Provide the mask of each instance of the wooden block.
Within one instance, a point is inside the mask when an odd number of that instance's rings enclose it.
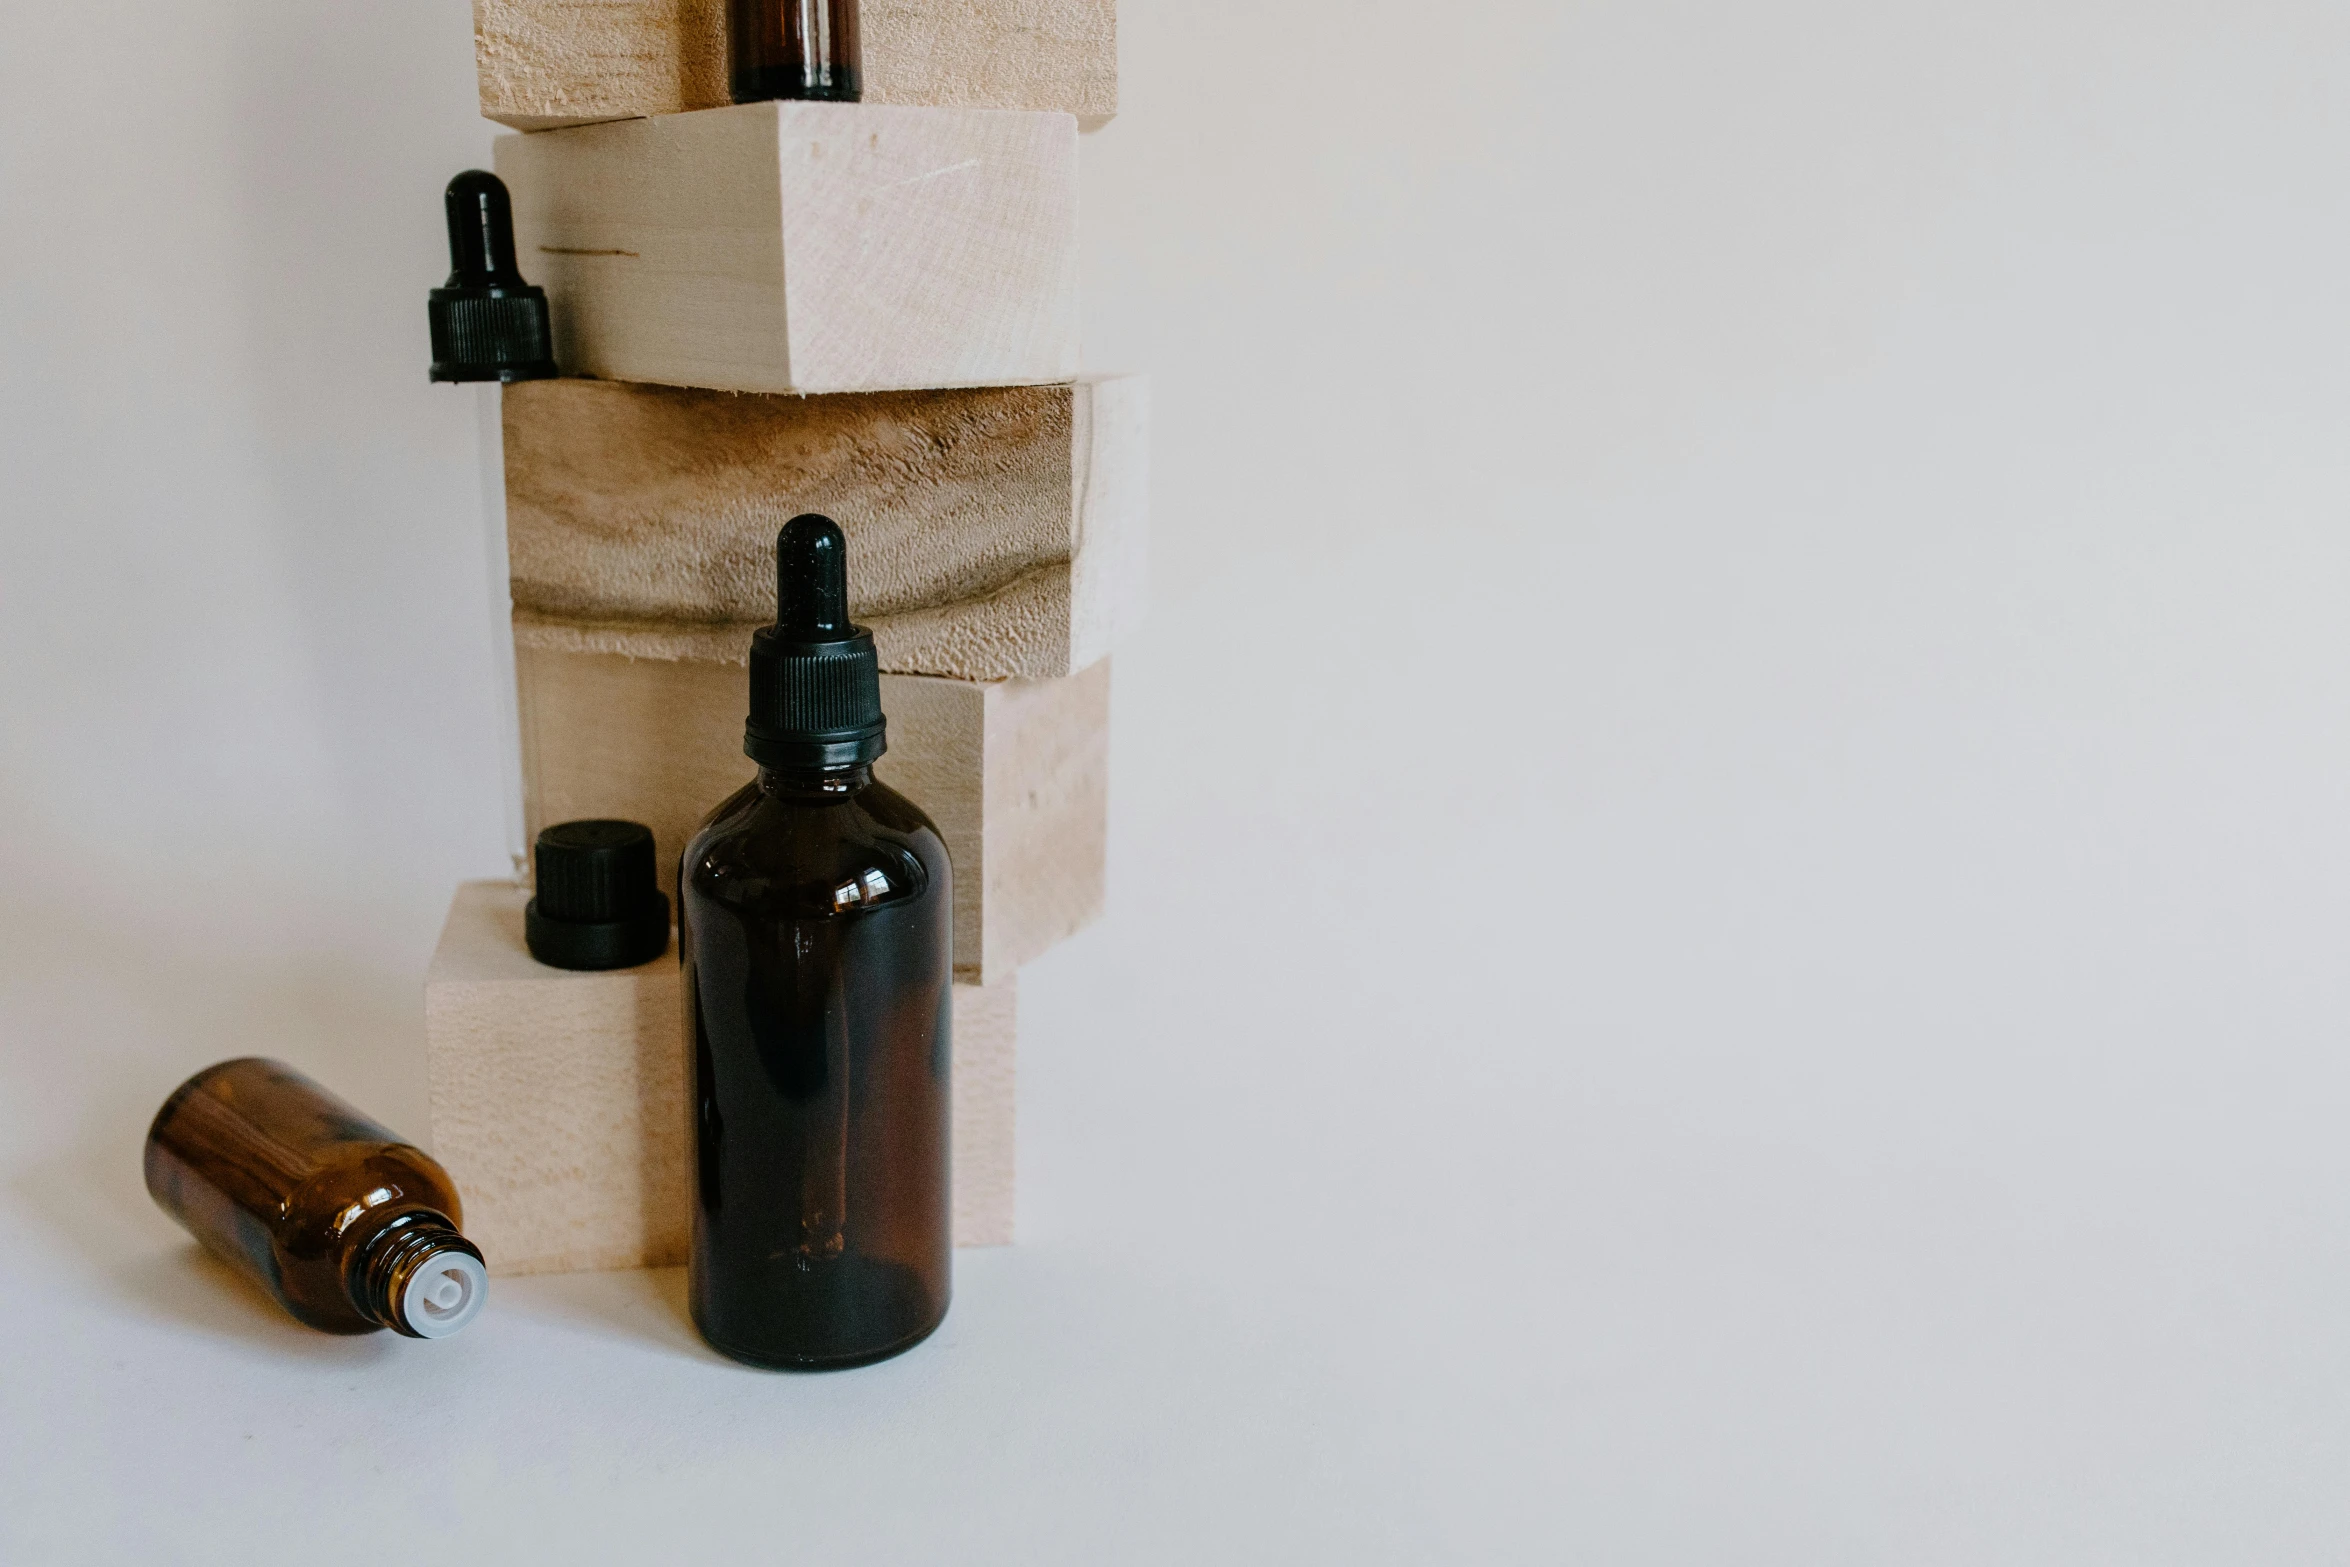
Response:
[[[518,383],[503,394],[506,513],[518,641],[529,647],[659,658],[733,658],[774,611],[774,536],[801,510],[835,517],[850,538],[854,615],[875,633],[885,670],[982,680],[1065,675],[1096,662],[1140,612],[1145,574],[1147,386],[1141,377],[1115,376],[1044,386],[799,397],[737,394],[574,378]]]
[[[890,722],[891,750],[875,771],[926,810],[947,840],[956,875],[955,940],[957,970],[993,984],[1090,922],[1103,907],[1106,879],[1110,660],[1063,679],[977,683],[920,676],[883,676],[882,698]]]
[[[638,968],[595,975],[536,964],[524,945],[521,915],[528,893],[503,880],[460,886],[427,977],[426,1003],[432,1151],[456,1181],[465,1206],[464,1227],[498,1275],[675,1265],[685,1260],[690,1231],[688,1063],[676,952]],[[1008,982],[986,988],[958,983],[953,990],[953,1138],[957,1244],[1004,1244],[1012,1239],[1016,992]]]
[[[889,747],[875,773],[921,806],[941,829],[954,867],[955,960],[958,977],[992,985],[1088,922],[1101,908],[1105,886],[1109,660],[1061,680],[978,683],[904,674],[881,677]],[[741,663],[565,652],[519,645],[517,656],[528,832],[572,818],[617,817],[646,823],[655,832],[665,889],[674,892],[677,857],[700,820],[756,772],[741,750],[748,678]]]
[[[725,0],[475,0],[477,65],[483,115],[525,131],[726,106],[729,98]],[[864,102],[871,104],[1055,110],[1074,114],[1090,130],[1116,112],[1115,0],[860,0],[859,19]]]
[[[524,1273],[660,1265],[684,1260],[686,1221],[686,1054],[682,1046],[682,995],[675,949],[638,968],[600,973],[567,972],[537,964],[523,944],[522,913],[528,892],[502,881],[466,883],[457,892],[427,978],[426,1017],[433,1151],[455,1179],[465,1206],[464,1226],[496,1273]]]
[[[957,983],[953,988],[952,1137],[954,1232],[956,1245],[1009,1245],[1015,1238],[1017,1007],[1016,977],[985,986]]]
[[[770,102],[497,139],[494,163],[512,193],[519,260],[550,297],[558,361],[571,375],[753,392],[819,393],[1070,381],[1077,372],[1076,130],[1068,115],[993,110]]]

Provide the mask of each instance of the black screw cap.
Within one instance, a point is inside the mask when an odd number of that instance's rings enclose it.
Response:
[[[871,633],[849,622],[845,536],[830,518],[810,513],[793,518],[779,533],[777,545],[777,622],[755,632],[750,653],[750,704],[744,750],[762,768],[828,768],[869,764],[886,750],[886,728],[879,695],[877,654]]]
[[[453,178],[445,192],[445,207],[453,272],[444,286],[431,291],[428,307],[433,360],[429,377],[437,382],[514,381],[556,377],[548,302],[543,288],[525,283],[516,261],[510,198],[503,183],[488,171],[468,170]]]
[[[526,941],[533,957],[550,966],[578,970],[604,970],[635,966],[659,956],[669,946],[669,903],[657,886],[654,836],[644,825],[620,820],[583,820],[551,826],[539,833],[535,847],[537,894],[525,910]]]

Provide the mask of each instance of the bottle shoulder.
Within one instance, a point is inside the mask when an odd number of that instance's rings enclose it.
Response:
[[[838,795],[767,790],[754,781],[715,809],[687,845],[680,864],[680,892],[737,907],[764,906],[806,915],[838,913],[876,901],[898,902],[946,888],[951,872],[943,837],[919,806],[877,779]]]
[[[439,1163],[412,1143],[373,1140],[343,1144],[320,1155],[309,1177],[287,1195],[281,1208],[276,1238],[282,1253],[292,1258],[333,1252],[345,1236],[381,1217],[414,1208],[439,1212],[454,1225],[463,1225],[459,1194]]]
[[[757,851],[742,846],[753,844],[813,843],[828,840],[929,840],[943,847],[943,838],[927,814],[907,797],[876,778],[854,790],[834,796],[766,791],[755,779],[709,811],[689,840],[683,858],[688,865],[714,852],[731,855]]]
[[[913,801],[877,777],[861,794],[873,819],[894,830],[906,832],[925,832],[934,838],[940,838],[938,830],[927,814]]]

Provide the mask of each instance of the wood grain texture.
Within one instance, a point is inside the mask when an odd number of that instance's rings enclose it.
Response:
[[[593,975],[547,968],[531,959],[523,942],[522,911],[529,894],[507,882],[474,882],[459,887],[425,985],[432,1152],[456,1181],[465,1205],[465,1228],[498,1276],[673,1265],[684,1261],[690,1232],[688,1063],[676,953],[635,969]],[[957,983],[953,992],[953,1137],[955,1237],[959,1245],[1005,1244],[1013,1238],[1016,991],[1008,982],[987,987]]]
[[[482,114],[522,131],[725,106],[729,101],[725,0],[475,0],[476,53]],[[1116,114],[1116,0],[862,0],[859,8],[864,100],[868,104],[1052,110],[1074,114],[1090,130]]]
[[[805,394],[1070,381],[1077,373],[1076,130],[1068,115],[995,110],[800,103],[762,103],[497,139],[495,167],[512,192],[520,263],[550,294],[558,361],[568,374],[724,390]]]
[[[850,541],[853,614],[875,633],[885,670],[983,680],[1061,676],[1094,663],[1141,614],[1147,565],[1147,384],[1122,375],[1045,386],[798,397],[717,392],[569,377],[508,387],[503,403],[507,527],[518,638],[531,646],[663,658],[730,658],[774,612],[774,535],[799,511],[820,511],[840,521]]]
[[[994,984],[1091,920],[1102,907],[1106,877],[1109,660],[1071,676],[1047,681],[972,682],[902,674],[881,678],[889,748],[875,773],[921,806],[941,830],[954,866],[955,962],[959,978]],[[643,822],[655,832],[665,891],[675,892],[676,858],[704,815],[749,780],[755,770],[741,752],[747,676],[737,663],[568,652],[522,644],[516,647],[528,832],[565,820],[613,816]]]

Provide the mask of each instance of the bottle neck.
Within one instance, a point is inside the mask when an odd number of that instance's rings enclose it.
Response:
[[[846,797],[870,786],[873,781],[870,763],[830,768],[759,768],[757,782],[761,793],[772,796],[809,800]]]
[[[365,1319],[410,1337],[439,1339],[460,1330],[480,1311],[486,1292],[486,1268],[480,1252],[441,1213],[419,1209],[398,1215],[370,1238],[353,1259],[346,1276],[346,1288],[353,1305]]]

